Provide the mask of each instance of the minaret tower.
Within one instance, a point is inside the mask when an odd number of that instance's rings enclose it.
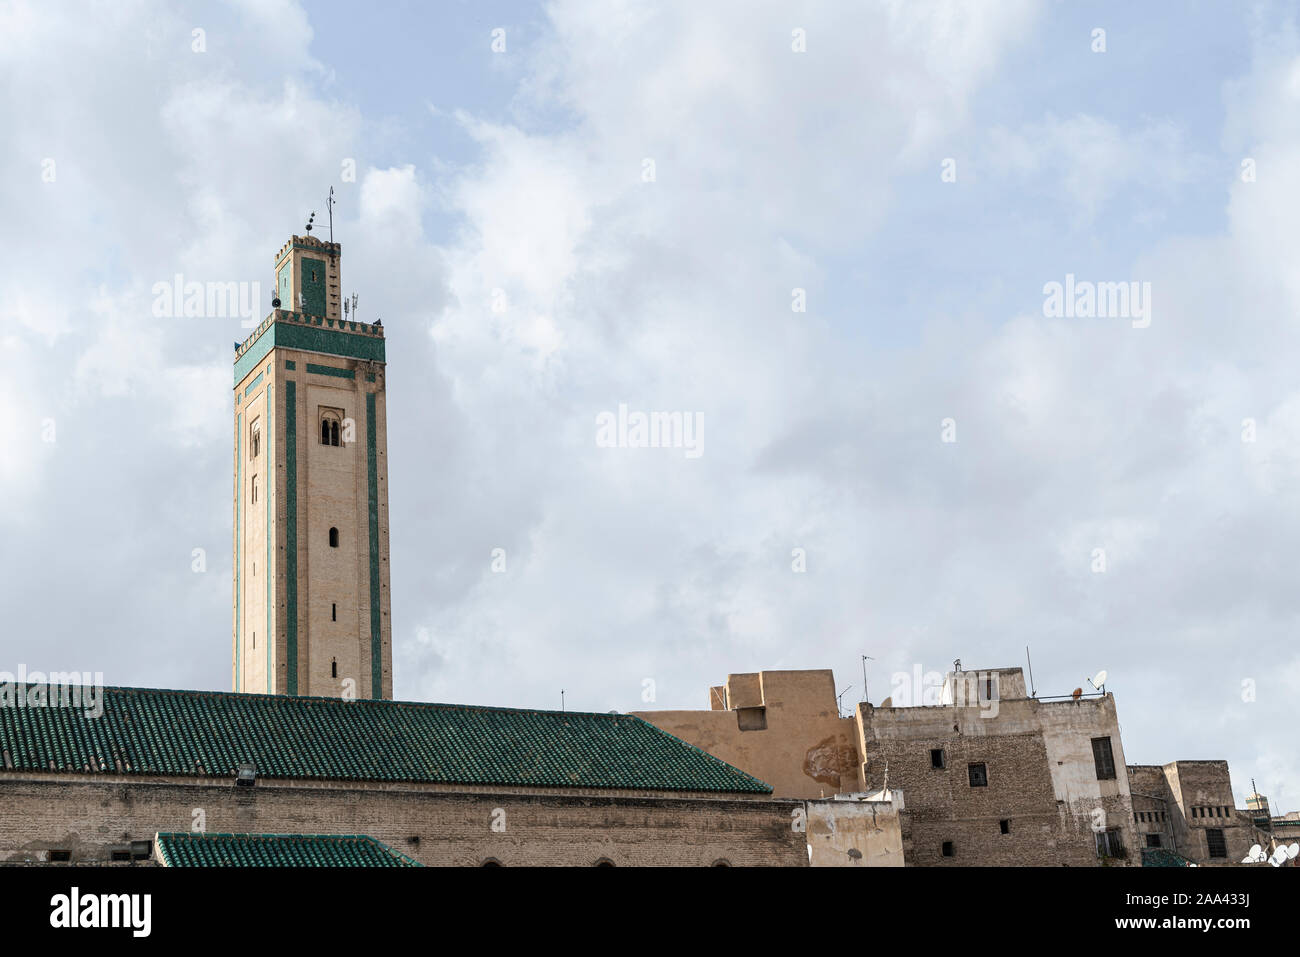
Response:
[[[293,236],[276,255],[276,300],[272,312],[236,350],[234,366],[234,539],[232,685],[236,692],[392,699],[384,334],[381,325],[344,320],[340,313],[340,244],[313,238]]]

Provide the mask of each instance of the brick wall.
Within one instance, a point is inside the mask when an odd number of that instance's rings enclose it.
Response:
[[[254,788],[235,788],[230,784],[154,782],[147,779],[109,782],[0,775],[0,861],[37,860],[50,848],[73,850],[74,860],[107,859],[110,849],[126,841],[151,838],[156,831],[190,831],[194,808],[205,811],[207,832],[368,834],[428,865],[478,865],[490,857],[508,865],[591,865],[605,858],[617,865],[710,865],[722,859],[733,865],[808,865],[805,835],[791,828],[793,801],[554,795],[485,794],[389,788],[282,786],[260,781]]]

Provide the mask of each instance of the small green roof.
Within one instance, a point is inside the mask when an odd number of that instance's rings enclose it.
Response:
[[[158,855],[164,866],[275,867],[419,867],[424,865],[367,835],[230,834],[178,833],[157,833],[155,840]]]
[[[1186,858],[1169,849],[1163,848],[1141,848],[1141,867],[1185,867],[1192,863]]]
[[[259,778],[300,779],[770,794],[770,786],[634,715],[527,710],[443,704],[112,687],[102,689],[102,716],[88,716],[83,706],[0,707],[0,745],[5,770],[233,778],[240,765],[252,761]]]

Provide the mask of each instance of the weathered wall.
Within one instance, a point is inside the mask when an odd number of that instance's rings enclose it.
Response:
[[[865,777],[868,788],[883,786],[887,771],[889,788],[902,787],[911,824],[909,864],[958,866],[981,865],[1097,865],[1094,821],[1122,830],[1128,863],[1137,863],[1127,784],[1111,698],[1055,704],[1032,699],[998,700],[996,709],[980,707],[875,708],[868,704],[859,705],[858,718],[866,755]],[[1110,735],[1118,767],[1116,781],[1097,781],[1090,738]],[[987,770],[987,786],[976,787],[970,784],[969,767],[981,763]],[[931,749],[944,749],[944,768],[931,766]],[[952,856],[942,853],[945,842],[952,843]]]
[[[776,797],[814,799],[862,789],[854,718],[839,718],[832,672],[828,670],[809,671],[776,671],[727,676],[726,697],[730,710],[635,712],[638,716],[773,786]],[[752,721],[754,708],[761,708],[766,725],[764,730],[741,730],[743,719]]]
[[[889,801],[823,800],[807,802],[807,839],[811,866],[904,866],[904,846],[900,815],[903,809],[902,791],[895,791]]]
[[[473,793],[373,786],[286,787],[263,783],[247,789],[208,783],[162,783],[146,780],[84,781],[61,775],[37,778],[0,774],[0,860],[37,860],[50,848],[71,849],[75,860],[107,859],[111,847],[152,837],[157,831],[189,831],[196,809],[203,809],[209,833],[365,833],[428,865],[479,865],[491,857],[506,865],[592,865],[605,859],[617,865],[768,865],[807,866],[806,836],[791,826],[797,802],[778,801],[548,794]]]

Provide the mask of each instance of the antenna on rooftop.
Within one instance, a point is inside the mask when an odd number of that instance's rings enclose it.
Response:
[[[1031,696],[1036,698],[1036,691],[1034,686],[1034,682],[1032,670],[1032,661],[1031,659],[1028,645],[1026,645],[1026,654],[1030,680],[1031,688]]]
[[[565,709],[565,705],[564,700],[565,690],[561,688],[561,699],[562,697],[561,707],[562,713]]]
[[[862,664],[864,683],[864,689],[863,700],[870,704],[867,679],[867,671],[866,662],[869,660],[875,660],[872,656],[862,655]]]
[[[332,218],[332,210],[334,203],[334,189],[331,185],[327,199],[327,208],[329,216],[330,242],[333,243]]]
[[[850,690],[852,686],[850,684],[837,695],[837,715],[842,717],[842,711],[841,702],[842,696]]]

